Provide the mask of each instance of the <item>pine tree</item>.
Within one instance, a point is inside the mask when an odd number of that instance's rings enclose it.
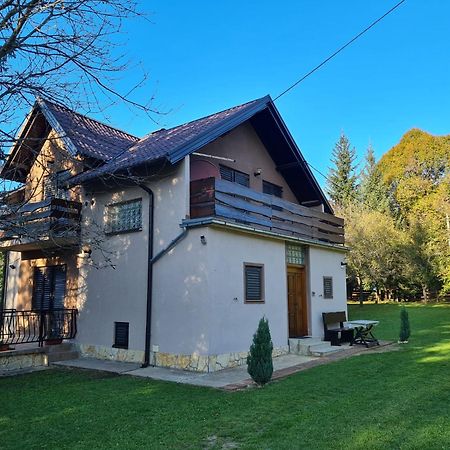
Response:
[[[373,148],[370,144],[365,157],[365,165],[361,173],[360,196],[363,205],[373,211],[378,211],[382,213],[388,213],[390,210],[389,203],[389,196],[387,188],[383,180],[381,172],[377,166]]]
[[[273,367],[272,354],[273,346],[271,338],[268,320],[263,317],[260,321],[256,332],[253,337],[253,342],[250,348],[249,354],[247,358],[248,372],[254,381],[259,385],[263,385],[270,381],[273,371]]]
[[[400,328],[399,342],[403,343],[408,341],[410,334],[410,327],[408,313],[405,307],[402,307],[400,315],[400,319],[401,323]]]
[[[327,192],[333,202],[338,206],[343,207],[347,205],[355,198],[357,191],[357,177],[355,173],[355,160],[356,156],[354,147],[352,148],[347,137],[342,133],[333,150],[332,159],[334,167],[329,170],[327,186]]]

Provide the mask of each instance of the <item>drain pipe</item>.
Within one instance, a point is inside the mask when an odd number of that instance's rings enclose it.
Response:
[[[153,265],[151,261],[153,257],[153,245],[154,201],[154,195],[152,190],[144,184],[138,184],[149,196],[148,241],[148,255],[147,278],[147,290],[146,313],[145,340],[144,361],[141,367],[148,367],[150,364],[150,346],[151,330],[152,308],[153,275]]]

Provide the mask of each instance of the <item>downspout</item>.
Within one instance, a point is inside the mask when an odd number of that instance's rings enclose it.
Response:
[[[150,352],[151,330],[152,308],[153,280],[153,264],[157,261],[175,246],[180,241],[186,236],[188,232],[186,228],[162,250],[158,254],[153,257],[154,208],[154,195],[152,190],[144,184],[138,184],[149,196],[149,212],[148,225],[149,229],[148,234],[148,248],[147,283],[146,319],[145,336],[144,363],[140,366],[144,368],[150,366]]]
[[[146,311],[145,341],[144,360],[142,367],[148,367],[150,364],[150,344],[151,330],[152,308],[153,275],[153,265],[151,261],[153,257],[153,241],[154,197],[153,191],[144,184],[139,184],[140,187],[147,193],[149,197],[148,238],[148,255],[147,278],[147,288]]]

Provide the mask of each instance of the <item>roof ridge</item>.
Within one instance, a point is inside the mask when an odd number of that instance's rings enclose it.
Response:
[[[190,121],[185,122],[166,129],[167,128],[162,128],[148,133],[138,140],[141,141],[154,134],[160,131],[170,131],[174,129],[182,127],[186,125],[193,124],[199,121],[204,120],[216,115],[221,114],[227,111],[246,106],[252,103],[255,103],[262,100],[268,98],[267,94],[266,96],[255,99],[250,101],[221,110]]]
[[[52,100],[47,99],[49,98],[40,97],[40,100],[45,101],[43,102],[49,103],[58,107],[64,108],[66,110],[71,112],[72,113],[92,121],[109,128],[120,132],[139,141],[141,138],[138,137],[132,134],[127,132],[122,129],[115,126],[110,125],[97,119],[91,117],[87,115],[76,111],[66,106]]]

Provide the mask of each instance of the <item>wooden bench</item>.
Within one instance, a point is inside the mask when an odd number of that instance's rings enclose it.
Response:
[[[353,329],[344,326],[344,324],[347,320],[345,311],[340,311],[336,312],[332,312],[322,313],[322,316],[324,328],[324,341],[330,341],[332,346],[338,346],[345,342],[352,342],[353,338]]]

